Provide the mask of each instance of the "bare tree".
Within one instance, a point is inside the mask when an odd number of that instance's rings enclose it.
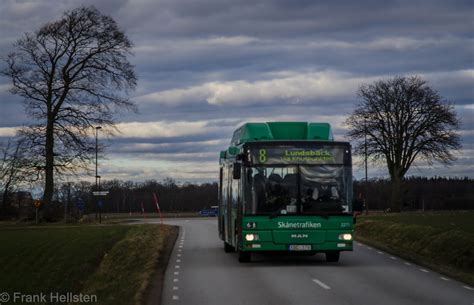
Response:
[[[347,119],[346,123],[350,128],[349,136],[356,142],[355,149],[356,153],[364,154],[365,148],[373,161],[382,160],[386,162],[392,183],[391,205],[393,210],[397,211],[401,209],[401,183],[405,175],[416,160],[424,160],[431,164],[436,161],[449,165],[455,158],[452,151],[461,148],[460,139],[457,132],[460,123],[457,118],[453,105],[447,102],[421,78],[415,77],[396,77],[392,79],[378,81],[369,85],[364,85],[359,88],[358,95],[362,100],[357,106],[352,115]]]
[[[6,212],[10,203],[10,196],[20,185],[23,182],[30,178],[29,176],[32,173],[29,161],[26,157],[22,140],[14,141],[9,140],[0,150],[1,159],[0,162],[0,189],[2,193],[2,205],[0,208],[0,212]]]
[[[121,108],[134,109],[134,105],[128,98],[128,92],[136,87],[136,78],[133,67],[127,59],[133,45],[111,17],[103,15],[93,7],[82,7],[65,13],[60,20],[46,24],[34,33],[27,33],[15,43],[15,52],[8,55],[7,66],[3,73],[12,80],[11,93],[23,97],[27,114],[38,123],[23,129],[21,133],[28,140],[31,150],[37,157],[37,167],[44,171],[45,185],[43,197],[44,203],[48,204],[51,200],[54,188],[54,174],[66,170],[73,170],[80,165],[84,166],[91,160],[94,147],[92,132],[94,126],[114,127],[113,114]]]

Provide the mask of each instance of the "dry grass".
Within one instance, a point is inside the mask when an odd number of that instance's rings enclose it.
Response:
[[[410,260],[460,280],[474,286],[474,245],[473,220],[474,212],[438,212],[436,213],[405,213],[382,216],[364,216],[359,218],[356,227],[356,238],[361,241]]]
[[[116,244],[102,261],[96,273],[90,277],[84,286],[82,292],[86,294],[97,294],[100,304],[128,305],[135,304],[144,304],[146,300],[146,291],[149,286],[155,271],[161,260],[165,259],[163,254],[168,236],[176,232],[177,228],[164,225],[138,225],[132,227],[124,238]]]

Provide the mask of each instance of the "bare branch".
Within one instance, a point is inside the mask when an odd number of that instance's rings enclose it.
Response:
[[[34,33],[29,33],[17,41],[14,52],[7,57],[7,68],[2,72],[12,80],[11,92],[24,98],[25,106],[28,115],[42,124],[26,127],[19,133],[28,143],[30,151],[35,153],[34,164],[45,171],[45,192],[44,198],[47,202],[52,198],[53,184],[53,174],[87,166],[92,157],[94,144],[87,129],[99,125],[114,127],[113,113],[121,109],[134,110],[135,106],[127,97],[129,91],[134,89],[137,81],[133,66],[126,57],[131,54],[132,43],[120,29],[111,17],[103,15],[94,7],[82,7],[64,13],[60,20],[46,24]]]
[[[366,144],[369,157],[375,160],[384,159],[393,182],[401,180],[416,160],[424,160],[430,163],[437,161],[448,165],[455,160],[452,151],[461,148],[458,132],[459,124],[453,105],[442,99],[438,93],[419,77],[396,77],[392,79],[379,81],[369,85],[364,85],[359,88],[358,95],[361,100],[354,112],[345,122],[350,128],[349,137],[356,143],[354,152],[362,154]],[[364,141],[367,136],[367,142]]]

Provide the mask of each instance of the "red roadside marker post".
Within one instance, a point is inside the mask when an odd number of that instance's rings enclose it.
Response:
[[[160,223],[163,224],[163,219],[162,215],[158,202],[156,194],[153,191],[152,195],[155,203],[156,204],[157,212],[159,215],[160,219]]]

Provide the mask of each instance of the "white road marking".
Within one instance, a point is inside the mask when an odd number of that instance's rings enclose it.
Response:
[[[374,248],[368,247],[367,248],[367,249],[372,250]]]
[[[445,281],[449,281],[449,279],[445,277],[441,277],[439,278]]]
[[[179,253],[176,255],[179,257],[181,257],[181,254]]]
[[[179,275],[179,272],[177,271],[173,273],[175,274],[173,275]]]
[[[329,286],[317,279],[312,279],[312,281],[319,285],[321,287],[328,290],[331,289]]]
[[[182,261],[179,259],[177,259],[176,262],[179,263]]]
[[[176,278],[175,279],[174,277],[173,282],[178,282],[180,280]]]
[[[175,300],[179,300],[179,296],[173,295],[172,299]]]
[[[179,245],[179,248],[183,248],[183,245]]]
[[[173,286],[173,290],[178,290],[180,288],[177,286]]]
[[[411,263],[407,262],[404,262],[405,265],[410,266],[411,266]]]
[[[175,265],[175,269],[179,269],[181,267],[179,265]]]
[[[379,254],[385,254],[383,252],[379,251],[376,252]]]
[[[179,252],[183,251],[181,250],[183,249],[178,249]]]
[[[429,271],[425,269],[418,269],[421,271],[425,273],[429,273]]]
[[[470,290],[474,290],[474,288],[473,288],[469,286],[463,285],[465,286],[461,286],[464,288]]]
[[[393,260],[397,260],[397,258],[392,256],[389,257]]]

